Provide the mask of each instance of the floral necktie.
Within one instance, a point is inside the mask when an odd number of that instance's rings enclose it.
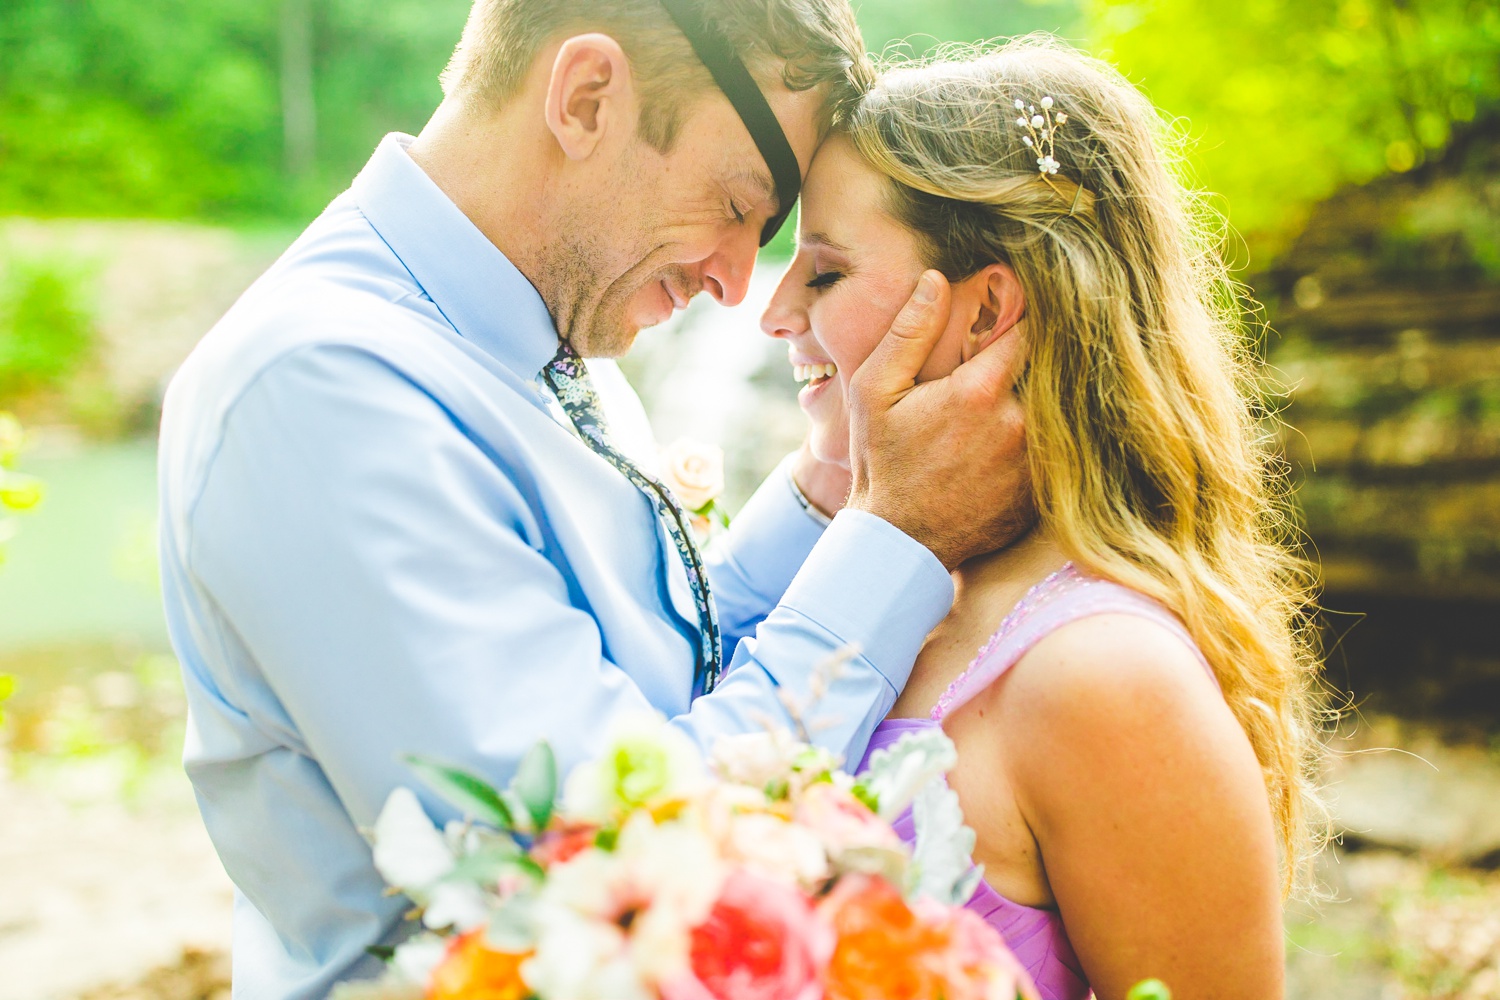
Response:
[[[722,654],[718,620],[701,554],[683,510],[667,487],[641,470],[609,441],[607,425],[601,404],[584,361],[567,341],[562,341],[556,355],[541,373],[584,442],[626,477],[650,502],[663,523],[685,567],[699,617],[696,677],[704,693],[714,690],[721,672]]]

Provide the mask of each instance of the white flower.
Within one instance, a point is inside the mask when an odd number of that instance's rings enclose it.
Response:
[[[1014,107],[1018,110],[1024,110],[1024,102],[1020,99],[1016,99],[1014,102]]]
[[[1044,117],[1038,114],[1033,116],[1030,121],[1031,127],[1040,129],[1045,126],[1046,123]]]
[[[539,911],[539,939],[535,954],[522,965],[521,974],[526,983],[541,997],[566,997],[570,1000],[651,1000],[651,995],[631,964],[626,948],[626,933],[617,925],[590,918],[564,907],[544,906]]]
[[[952,742],[941,730],[933,729],[905,734],[894,746],[874,752],[862,780],[864,788],[877,797],[880,817],[888,821],[895,819],[914,799],[919,791],[933,778],[945,774],[956,762],[956,750]]]
[[[448,943],[442,938],[429,934],[424,934],[410,939],[396,947],[392,960],[392,967],[398,976],[407,982],[425,985],[430,982],[432,973],[445,957]]]
[[[1053,107],[1054,101],[1051,96],[1044,96],[1041,101],[1041,106],[1045,109],[1049,109]]]
[[[801,747],[784,727],[773,730],[738,734],[719,737],[715,742],[710,761],[711,769],[726,781],[747,785],[760,789],[775,781],[789,781]]]
[[[1055,122],[1059,125],[1066,123],[1068,117],[1066,113],[1060,112],[1055,115]]]
[[[454,868],[454,857],[443,835],[434,825],[411,790],[399,787],[392,791],[375,823],[373,857],[375,866],[387,883],[406,892],[420,895]]]
[[[330,1000],[424,1000],[426,992],[425,985],[409,982],[402,977],[394,975],[385,975],[373,980],[349,980],[336,984],[330,994]]]
[[[455,881],[443,881],[431,888],[422,918],[424,925],[434,930],[450,927],[461,933],[466,933],[484,925],[490,916],[483,891],[477,885]]]
[[[1018,126],[1023,127],[1027,127],[1028,121],[1025,117],[1021,117],[1017,119]]]
[[[1033,141],[1029,135],[1027,136],[1023,136],[1022,140],[1025,145],[1029,147],[1033,146]]]
[[[773,880],[810,886],[829,875],[827,852],[820,838],[811,830],[768,813],[755,813],[737,816],[730,825],[726,852],[731,860],[737,861]]]
[[[687,438],[679,438],[663,451],[663,480],[685,509],[696,512],[704,509],[723,493],[725,483],[724,456],[722,448]]]
[[[957,795],[940,779],[934,777],[923,788],[913,803],[913,816],[916,836],[912,854],[913,896],[926,896],[944,905],[960,906],[968,901],[981,875],[971,860],[976,838],[974,831],[965,825]]]
[[[1044,172],[1050,174],[1056,174],[1060,166],[1059,162],[1050,156],[1039,158],[1038,163],[1039,169]]]
[[[684,821],[656,825],[647,814],[637,813],[622,829],[615,851],[588,850],[553,868],[540,893],[536,909],[539,945],[535,964],[523,972],[528,983],[543,996],[597,996],[604,1000],[614,1000],[609,983],[653,985],[678,974],[687,967],[690,931],[707,917],[728,873],[712,841],[700,830]]]
[[[565,782],[565,813],[571,818],[587,822],[608,823],[631,810],[691,796],[703,788],[708,777],[698,748],[685,734],[669,725],[660,713],[643,713],[622,717],[613,724],[598,758],[578,765]]]

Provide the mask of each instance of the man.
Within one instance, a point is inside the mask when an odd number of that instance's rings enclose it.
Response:
[[[816,666],[841,650],[857,649],[817,709],[820,742],[854,760],[904,683],[923,639],[952,603],[949,567],[1006,540],[1021,473],[1021,438],[1003,358],[991,351],[943,382],[911,387],[946,314],[945,283],[921,293],[857,380],[853,480],[802,455],[784,465],[749,502],[723,546],[706,560],[683,528],[680,512],[616,432],[641,416],[631,395],[604,416],[600,387],[618,382],[603,363],[702,289],[729,306],[743,298],[761,239],[784,218],[830,117],[868,78],[847,0],[478,0],[445,80],[446,98],[419,138],[388,136],[357,180],[209,334],[173,382],[165,410],[161,449],[162,561],[167,614],[191,701],[186,760],[208,829],[235,884],[235,995],[279,999],[323,996],[337,979],[374,972],[366,947],[398,937],[404,901],[386,896],[362,835],[392,788],[412,781],[396,758],[406,751],[444,758],[503,782],[536,739],[550,739],[565,768],[595,752],[614,717],[654,707],[699,742],[785,720],[784,694],[805,701]]]

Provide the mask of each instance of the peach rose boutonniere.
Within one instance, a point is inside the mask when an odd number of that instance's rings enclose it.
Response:
[[[663,450],[663,481],[690,515],[694,530],[700,541],[706,541],[716,527],[727,528],[730,520],[719,501],[725,487],[724,454],[720,447],[687,438],[679,438]]]

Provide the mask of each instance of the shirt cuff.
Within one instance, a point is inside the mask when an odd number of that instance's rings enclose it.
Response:
[[[782,605],[815,622],[847,644],[857,646],[860,653],[899,691],[904,687],[927,635],[949,612],[955,595],[951,576],[930,550],[882,519],[864,511],[844,509],[832,521],[787,590]]]
[[[766,602],[766,610],[779,602],[787,587],[825,531],[828,520],[819,521],[807,514],[790,487],[792,459],[788,457],[761,485],[734,518],[724,543],[723,554],[736,565],[745,580]]]

